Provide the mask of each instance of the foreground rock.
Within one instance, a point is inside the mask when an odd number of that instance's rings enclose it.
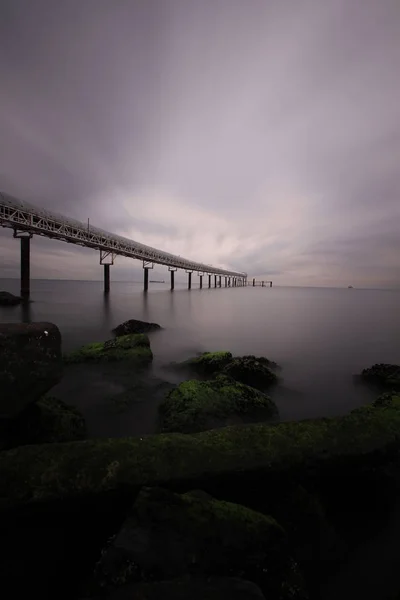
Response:
[[[53,323],[33,323],[27,324],[7,323],[0,325],[0,419],[12,418],[19,414],[26,406],[42,397],[49,390],[59,382],[62,376],[61,337],[59,330]]]
[[[14,306],[20,304],[23,300],[20,296],[16,296],[6,291],[0,291],[0,306]]]
[[[257,390],[224,377],[209,381],[202,381],[192,380],[183,382],[169,393],[164,401],[159,405],[160,425],[161,431],[167,432],[194,433],[228,425],[261,421],[265,421],[277,417],[278,413],[277,407],[270,398]]]
[[[61,498],[77,498],[122,489],[136,493],[143,485],[154,486],[167,485],[172,489],[202,489],[214,495],[254,506],[279,491],[279,486],[272,483],[310,479],[317,488],[319,481],[326,498],[332,492],[331,502],[335,503],[342,493],[348,506],[353,500],[348,490],[359,489],[360,477],[369,476],[373,470],[395,458],[399,449],[400,425],[399,396],[393,396],[384,408],[366,406],[344,417],[272,424],[258,424],[211,430],[193,435],[171,434],[150,435],[142,438],[96,439],[70,443],[27,446],[0,453],[0,505],[7,506]],[[363,502],[364,506],[373,498],[365,496]],[[381,500],[386,498],[378,487]],[[317,478],[323,473],[323,481]]]
[[[112,600],[204,600],[265,600],[265,597],[262,593],[259,587],[252,582],[232,577],[216,577],[204,579],[187,577],[169,581],[128,585],[116,590],[108,597]]]
[[[7,447],[14,447],[22,445],[75,441],[85,439],[86,435],[86,427],[84,418],[76,408],[68,405],[56,398],[50,397],[43,397],[38,401],[30,405],[15,419],[10,423],[7,432],[7,436],[3,445]]]
[[[279,367],[278,365],[264,357],[256,357],[252,355],[245,356],[234,358],[227,364],[223,370],[223,373],[244,384],[255,387],[262,391],[266,389],[278,381],[278,376],[270,369]]]
[[[196,357],[183,362],[180,366],[184,368],[188,368],[200,374],[207,375],[211,375],[222,372],[223,368],[227,365],[232,358],[232,354],[227,351],[219,351],[215,352],[206,352]]]
[[[384,388],[400,390],[400,366],[391,364],[376,364],[371,367],[363,370],[360,377],[367,382],[371,383]]]
[[[130,334],[138,334],[149,333],[156,330],[160,330],[161,326],[155,323],[151,323],[133,319],[131,319],[119,325],[111,331],[118,337]]]
[[[140,364],[145,364],[152,361],[153,355],[150,346],[149,338],[143,334],[133,334],[131,335],[125,335],[105,342],[93,343],[88,344],[64,356],[64,362],[68,364],[74,363],[91,362],[97,362],[128,361]]]
[[[267,597],[280,598],[301,598],[302,581],[293,560],[288,555],[286,535],[275,519],[239,505],[212,499],[204,499],[192,494],[179,495],[160,488],[143,488],[138,496],[131,512],[119,532],[104,553],[96,569],[95,581],[100,589],[108,589],[134,581],[166,580],[190,574],[200,577],[217,575],[224,576],[240,573],[245,578],[256,582]]]

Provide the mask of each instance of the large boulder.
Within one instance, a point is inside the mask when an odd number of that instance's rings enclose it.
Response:
[[[223,373],[242,383],[259,389],[263,391],[278,381],[278,377],[271,369],[277,368],[278,365],[264,357],[257,357],[251,355],[233,358],[223,369]]]
[[[363,370],[360,377],[367,382],[383,388],[390,389],[400,390],[400,366],[398,365],[380,363],[382,364],[376,364],[369,368]]]
[[[6,439],[4,441],[4,446],[9,447],[13,447],[22,445],[61,442],[67,442],[86,439],[86,428],[85,421],[82,415],[75,407],[68,405],[57,398],[45,396],[36,402],[29,405],[24,411],[9,423]]]
[[[212,375],[218,373],[220,373],[232,358],[232,354],[227,351],[218,351],[214,352],[205,352],[178,365],[183,368],[187,368],[196,372],[201,375]]]
[[[215,380],[205,381],[192,380],[183,382],[169,393],[164,401],[159,405],[160,427],[163,432],[193,433],[227,425],[250,422],[264,421],[277,417],[278,413],[277,407],[269,397],[255,389],[225,377],[219,377]]]
[[[6,291],[0,291],[0,306],[14,306],[20,304],[23,300],[20,296],[16,296]]]
[[[0,419],[16,417],[26,406],[42,397],[49,390],[59,382],[62,376],[61,335],[56,325],[46,322],[25,324],[13,323],[0,324]]]
[[[137,364],[146,364],[152,361],[153,357],[148,336],[144,334],[133,334],[121,336],[105,342],[91,343],[84,346],[68,354],[64,355],[64,362],[68,364],[74,363],[95,362],[104,362],[127,361]]]
[[[132,319],[119,325],[111,331],[118,337],[130,334],[138,334],[149,333],[161,329],[161,326],[155,323],[146,322],[138,320]]]
[[[256,582],[267,597],[280,598],[301,598],[302,581],[295,564],[289,555],[285,532],[273,518],[239,505],[213,499],[203,499],[189,493],[179,495],[164,489],[146,487],[141,490],[131,511],[119,532],[102,555],[95,573],[95,581],[100,589],[110,589],[133,581],[166,580],[191,574],[198,577],[239,575]],[[291,596],[286,595],[289,588],[294,592]]]
[[[229,600],[265,600],[265,597],[258,586],[252,582],[237,578],[231,577],[195,578],[185,577],[168,581],[132,584],[117,589],[108,596],[112,600]]]

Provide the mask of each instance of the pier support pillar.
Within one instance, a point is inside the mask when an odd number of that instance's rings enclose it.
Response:
[[[105,293],[109,293],[110,289],[110,265],[108,264],[104,264],[104,291]]]
[[[253,288],[255,285],[255,278],[253,278]]]
[[[149,272],[149,268],[145,267],[144,270],[144,290],[145,292],[148,291],[148,284]]]
[[[199,277],[200,279],[199,286],[201,290],[203,286],[203,275],[201,275]]]
[[[21,265],[20,263],[21,271],[20,273],[21,277],[21,297],[25,299],[29,298],[30,292],[30,234],[25,236],[21,236],[20,240],[21,248]]]
[[[272,281],[270,281],[270,286],[272,289]]]
[[[219,276],[219,286],[221,289],[221,276]]]
[[[211,275],[208,275],[208,279],[209,279],[208,283],[208,287],[211,288]]]
[[[225,287],[227,287],[227,277],[225,277]]]
[[[174,289],[174,278],[175,272],[176,271],[172,270],[170,272],[170,288],[172,292]]]
[[[264,281],[262,281],[262,287],[264,287]]]
[[[190,272],[188,272],[188,290],[192,289],[191,288],[191,279],[192,273]]]
[[[214,286],[216,289],[217,285],[217,275],[214,275]]]

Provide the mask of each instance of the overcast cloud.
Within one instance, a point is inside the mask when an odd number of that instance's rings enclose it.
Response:
[[[0,0],[0,189],[27,200],[109,230],[189,258],[247,272],[251,276],[272,278],[276,284],[400,287],[400,1],[394,0],[39,0]],[[32,276],[99,279],[98,253],[35,237],[32,247]],[[0,230],[0,276],[18,276],[20,251],[8,230]],[[130,280],[141,263],[118,258],[112,276]]]

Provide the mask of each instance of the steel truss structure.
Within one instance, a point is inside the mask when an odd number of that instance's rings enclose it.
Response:
[[[101,254],[101,265],[106,257],[111,259],[110,264],[113,264],[114,256],[119,255],[143,261],[143,267],[148,268],[153,263],[204,273],[243,278],[247,278],[247,274],[242,272],[229,271],[189,260],[114,234],[92,226],[37,207],[29,203],[21,201],[0,191],[0,226],[11,228],[19,233],[26,232],[100,250]]]

